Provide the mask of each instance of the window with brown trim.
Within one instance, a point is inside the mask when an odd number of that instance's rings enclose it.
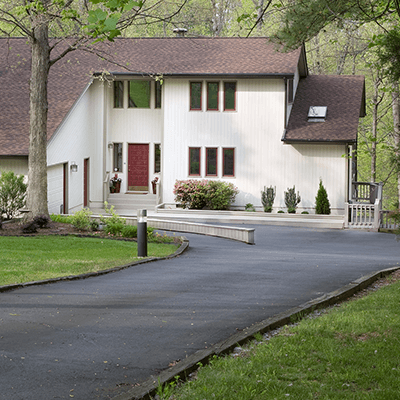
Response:
[[[202,110],[202,82],[190,82],[190,110]]]
[[[123,81],[114,81],[114,108],[123,108],[123,102],[124,86]]]
[[[218,174],[218,169],[217,165],[218,163],[218,148],[206,148],[206,176],[217,176]]]
[[[150,92],[151,83],[152,82],[148,81],[133,80],[128,82],[129,83],[128,92],[129,95],[128,100],[128,108],[150,108]]]
[[[122,158],[123,144],[121,143],[114,143],[113,146],[113,166],[114,172],[121,172],[122,170]]]
[[[189,148],[189,175],[194,176],[200,176],[200,161],[201,151],[200,147],[193,147]]]
[[[235,174],[235,149],[233,148],[223,148],[223,176],[234,176]]]
[[[235,111],[236,109],[236,82],[224,82],[224,111]]]
[[[160,81],[155,81],[155,108],[161,108],[162,98],[162,86]]]
[[[154,159],[154,171],[155,173],[159,173],[161,169],[161,144],[155,144],[154,147],[155,152]]]
[[[207,82],[207,110],[214,111],[218,111],[219,109],[219,82]]]

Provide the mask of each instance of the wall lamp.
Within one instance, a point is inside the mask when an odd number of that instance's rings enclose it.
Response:
[[[75,161],[72,161],[70,165],[71,172],[77,172],[78,170],[78,166]]]
[[[108,144],[108,149],[112,149],[114,145],[112,144],[114,143],[110,142]]]

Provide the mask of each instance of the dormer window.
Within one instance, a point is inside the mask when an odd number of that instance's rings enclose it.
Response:
[[[310,106],[308,114],[308,122],[325,122],[327,113],[327,106]]]

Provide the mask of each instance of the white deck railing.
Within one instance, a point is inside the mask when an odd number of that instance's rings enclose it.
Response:
[[[353,198],[351,202],[345,204],[345,228],[356,228],[377,230],[380,228],[382,215],[382,185],[380,184],[359,182],[353,182]]]

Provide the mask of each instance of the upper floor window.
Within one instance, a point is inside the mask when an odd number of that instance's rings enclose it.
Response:
[[[114,81],[114,108],[123,108],[123,99],[124,89],[124,85],[123,81]]]
[[[235,111],[236,109],[236,82],[224,82],[224,110],[227,111]]]
[[[129,96],[128,100],[128,108],[150,108],[151,81],[147,81],[133,80],[129,81],[129,85],[128,92]]]
[[[162,86],[160,81],[155,81],[155,108],[161,108],[162,96]]]
[[[287,98],[288,104],[292,104],[294,99],[294,80],[292,79],[287,79]]]
[[[190,110],[201,110],[202,108],[202,82],[190,82]]]
[[[219,82],[207,82],[207,110],[219,111]]]

